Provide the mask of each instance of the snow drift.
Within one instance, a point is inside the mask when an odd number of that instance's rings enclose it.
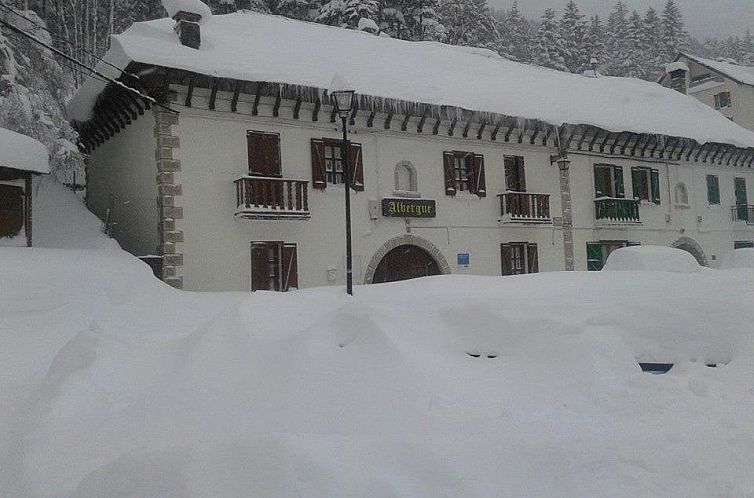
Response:
[[[754,248],[742,248],[728,252],[723,258],[720,265],[720,269],[754,269]]]
[[[618,249],[610,254],[602,271],[661,271],[681,273],[696,273],[703,270],[694,257],[689,253],[680,249],[661,246],[637,246]]]

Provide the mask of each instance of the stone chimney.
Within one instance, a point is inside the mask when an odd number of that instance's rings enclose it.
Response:
[[[201,42],[200,22],[203,17],[199,14],[180,10],[172,17],[176,22],[174,29],[177,34],[182,45],[195,49],[199,49]]]
[[[687,76],[688,78],[689,68],[684,62],[678,61],[665,65],[665,70],[669,77],[669,87],[683,94],[687,94],[688,85]]]

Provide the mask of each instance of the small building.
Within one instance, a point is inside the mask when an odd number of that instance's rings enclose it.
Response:
[[[31,247],[33,242],[32,217],[33,196],[34,192],[32,178],[36,175],[49,174],[49,157],[47,149],[43,144],[32,138],[0,127],[0,245],[24,245]]]
[[[101,64],[100,70],[119,80],[117,84],[88,79],[69,105],[69,116],[81,135],[81,147],[89,153],[87,205],[110,226],[121,246],[138,256],[156,254],[162,258],[162,278],[172,285],[191,290],[277,290],[344,283],[344,189],[352,189],[354,282],[366,284],[437,274],[513,275],[542,271],[599,270],[614,249],[637,244],[680,247],[708,265],[738,244],[754,242],[754,208],[742,193],[754,183],[754,134],[689,97],[654,83],[632,79],[570,74],[510,61],[484,49],[391,39],[360,32],[250,12],[211,16],[179,11],[171,18],[138,23],[114,38],[106,59],[126,72]],[[348,119],[348,159],[356,171],[351,185],[345,186],[341,125],[326,92],[337,72],[353,84],[359,100]]]
[[[664,85],[689,95],[717,110],[730,120],[750,130],[754,130],[754,66],[746,66],[729,59],[712,60],[681,52],[673,63],[667,66],[667,70],[660,82]]]

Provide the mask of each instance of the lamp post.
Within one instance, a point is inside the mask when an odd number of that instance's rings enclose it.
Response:
[[[342,122],[343,140],[341,146],[341,158],[343,165],[343,170],[345,181],[345,208],[346,230],[346,290],[348,295],[353,295],[352,245],[351,238],[351,224],[350,191],[352,185],[351,170],[351,166],[349,163],[349,145],[347,137],[347,120],[353,108],[355,100],[355,93],[340,75],[336,75],[330,87],[329,93],[335,110],[340,117]]]
[[[565,271],[572,271],[575,269],[574,260],[573,224],[570,179],[570,174],[569,172],[571,161],[568,157],[566,151],[561,151],[559,154],[551,156],[551,163],[557,163],[559,171],[560,185],[561,204],[563,224],[564,262]]]

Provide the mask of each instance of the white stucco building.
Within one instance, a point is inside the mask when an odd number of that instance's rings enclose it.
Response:
[[[340,284],[344,281],[344,190],[340,149],[341,128],[326,97],[327,86],[336,72],[346,75],[361,98],[349,124],[350,158],[356,170],[352,207],[355,282],[370,283],[437,273],[502,275],[541,271],[600,269],[610,251],[631,243],[682,247],[709,265],[733,247],[754,244],[754,210],[740,196],[740,184],[754,186],[754,135],[691,98],[655,84],[618,78],[588,78],[511,62],[483,50],[387,39],[362,33],[253,13],[217,16],[189,28],[200,38],[199,49],[181,45],[170,19],[137,24],[114,39],[108,60],[140,78],[102,66],[101,70],[150,95],[165,106],[154,105],[119,86],[90,79],[79,92],[68,109],[89,156],[87,205],[111,225],[116,240],[136,255],[156,254],[163,257],[162,276],[167,283],[190,290],[283,289]]]

